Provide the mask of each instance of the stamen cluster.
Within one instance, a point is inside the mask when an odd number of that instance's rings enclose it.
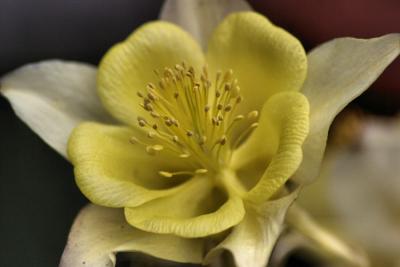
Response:
[[[233,76],[233,71],[229,70],[223,73],[219,70],[215,75],[214,83],[212,83],[206,67],[202,69],[201,73],[196,74],[194,68],[181,63],[172,68],[165,68],[163,72],[154,71],[158,79],[158,84],[148,83],[144,92],[137,92],[138,97],[142,99],[140,106],[149,113],[146,118],[141,116],[137,118],[139,127],[146,128],[148,140],[140,140],[135,137],[130,138],[131,143],[138,143],[144,145],[148,154],[155,155],[161,151],[167,150],[182,159],[189,159],[195,171],[183,171],[175,172],[159,171],[160,175],[167,177],[185,174],[202,174],[212,170],[216,171],[230,159],[231,153],[258,124],[255,122],[251,124],[238,136],[232,135],[232,130],[237,123],[246,119],[247,123],[256,119],[258,115],[257,111],[250,112],[246,117],[242,115],[234,115],[237,107],[243,100],[240,94],[240,88],[237,80]]]

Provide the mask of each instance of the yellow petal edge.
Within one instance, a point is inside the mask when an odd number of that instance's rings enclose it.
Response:
[[[115,45],[109,50],[100,63],[97,80],[98,88],[98,92],[103,103],[109,112],[118,119],[129,125],[135,125],[137,122],[137,115],[148,116],[139,105],[137,93],[140,90],[144,90],[149,82],[156,84],[158,80],[154,71],[157,70],[161,72],[167,67],[172,67],[183,61],[197,69],[201,68],[204,64],[204,57],[201,48],[191,36],[180,28],[170,23],[158,21],[145,24],[138,29],[130,36],[125,41]]]
[[[262,111],[259,123],[259,127],[249,141],[262,146],[267,136],[278,136],[278,140],[277,149],[259,182],[255,185],[245,198],[252,202],[263,202],[271,198],[285,183],[292,176],[299,166],[302,160],[302,145],[309,131],[309,104],[306,97],[300,93],[294,92],[284,92],[273,96],[265,105]]]
[[[128,222],[132,225],[142,230],[162,234],[174,234],[183,237],[194,238],[207,236],[219,233],[239,223],[244,216],[245,212],[243,202],[238,196],[230,196],[225,203],[214,212],[202,213],[205,199],[213,186],[213,182],[205,177],[194,177],[191,182],[192,186],[188,187],[176,194],[155,200],[135,208],[125,208],[125,215]]]
[[[293,36],[285,30],[274,25],[266,17],[254,12],[238,12],[227,17],[215,30],[208,44],[207,61],[211,69],[211,73],[220,70],[232,69],[236,78],[241,88],[241,93],[244,99],[243,103],[239,106],[239,112],[243,112],[261,108],[264,103],[269,97],[278,92],[287,91],[299,91],[306,77],[307,67],[307,61],[306,54],[300,42]]]
[[[158,169],[157,159],[146,154],[141,147],[136,146],[129,143],[129,138],[133,135],[133,131],[127,127],[105,125],[98,123],[87,122],[82,124],[75,128],[69,140],[68,147],[68,155],[74,167],[75,178],[78,186],[85,196],[91,201],[96,204],[108,207],[134,207],[156,198],[174,193],[188,185],[185,183],[179,186],[168,189],[153,190],[148,186],[158,182],[162,182],[157,173]],[[154,179],[154,181],[148,180],[149,177]]]

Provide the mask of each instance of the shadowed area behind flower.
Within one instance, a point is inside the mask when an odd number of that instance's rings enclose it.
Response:
[[[400,136],[400,118],[389,118],[374,117],[353,111],[348,111],[339,117],[332,132],[331,141],[319,180],[314,184],[305,189],[298,201],[309,210],[322,225],[328,227],[341,237],[366,250],[371,262],[371,267],[380,266],[397,267],[399,263],[398,248],[400,244],[400,231],[398,227],[400,215],[399,180],[399,167],[398,163],[400,152],[399,140]]]
[[[369,38],[379,36],[387,33],[400,31],[400,4],[398,1],[386,0],[357,0],[349,1],[345,0],[331,1],[325,0],[321,1],[315,0],[300,1],[280,0],[264,1],[248,0],[256,10],[268,16],[273,22],[281,25],[297,36],[298,36],[308,50],[322,43],[334,38],[346,36],[351,36],[361,38]],[[363,94],[356,102],[364,108],[378,114],[394,114],[400,111],[400,76],[398,73],[400,66],[400,58],[392,63],[381,77],[372,85],[370,90]]]

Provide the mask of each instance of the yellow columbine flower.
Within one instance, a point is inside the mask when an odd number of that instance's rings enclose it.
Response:
[[[300,43],[285,31],[272,25],[265,17],[252,12],[235,13],[226,18],[216,30],[211,38],[206,56],[191,36],[175,25],[165,22],[153,22],[140,27],[125,41],[113,47],[106,55],[100,65],[98,75],[98,92],[107,109],[126,126],[114,126],[90,122],[82,124],[75,129],[70,137],[68,149],[70,158],[75,167],[76,181],[82,192],[95,204],[116,208],[124,208],[126,220],[134,227],[149,232],[161,234],[171,234],[187,238],[199,238],[221,233],[246,220],[255,220],[258,216],[267,216],[260,207],[264,205],[283,188],[285,183],[294,173],[302,160],[301,146],[308,132],[309,108],[306,97],[298,92],[306,76],[306,55]]]
[[[264,266],[282,228],[286,210],[296,196],[298,186],[315,178],[322,158],[329,126],[336,114],[350,101],[366,89],[400,52],[399,35],[394,34],[368,40],[341,38],[322,45],[306,55],[298,40],[260,15],[252,12],[241,12],[227,16],[212,34],[207,45],[202,42],[200,46],[187,32],[168,22],[153,22],[140,27],[125,41],[113,47],[102,60],[98,71],[92,66],[69,62],[50,61],[26,66],[2,78],[1,93],[10,100],[18,115],[58,152],[65,157],[67,138],[74,127],[68,146],[69,158],[74,165],[77,183],[84,194],[94,203],[83,210],[74,224],[61,263],[62,267],[91,266],[112,266],[115,262],[115,253],[122,251],[139,251],[164,259],[181,262],[208,263],[224,249],[231,251],[238,266]],[[194,9],[184,10],[183,21],[202,19],[212,11],[197,1],[182,1]],[[182,26],[195,31],[197,40],[203,41],[210,31],[200,29],[197,24],[186,23]],[[104,105],[119,123],[107,116],[97,100],[95,80],[97,75],[97,90]],[[212,0],[208,3],[226,15],[220,1]],[[169,12],[164,17],[174,20]],[[209,25],[215,24],[210,15]]]

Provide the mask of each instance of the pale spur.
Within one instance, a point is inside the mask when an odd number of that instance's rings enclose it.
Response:
[[[112,47],[103,58],[98,68],[77,62],[47,61],[25,66],[3,77],[1,93],[8,98],[17,114],[50,145],[74,164],[76,182],[83,193],[93,203],[82,210],[73,226],[60,265],[64,267],[91,266],[114,266],[116,252],[142,252],[158,258],[179,262],[211,264],[224,250],[230,251],[237,266],[264,266],[283,227],[286,211],[297,195],[301,186],[316,178],[325,147],[328,129],[335,115],[354,98],[363,92],[400,53],[400,36],[396,33],[368,40],[341,38],[322,44],[307,55],[297,39],[259,14],[248,10],[248,5],[240,1],[182,0],[165,2],[160,21],[150,22],[137,29],[124,41]]]
[[[381,266],[396,267],[400,266],[400,258],[397,251],[400,246],[400,230],[398,222],[400,213],[400,167],[398,163],[400,156],[400,118],[384,118],[364,115],[358,118],[351,118],[355,115],[348,115],[343,123],[348,122],[333,132],[333,139],[340,138],[349,133],[356,135],[343,145],[329,146],[321,169],[321,174],[317,181],[304,189],[296,202],[306,209],[323,228],[327,229],[356,246],[363,248],[368,255],[371,266]],[[279,254],[284,257],[289,254],[291,250],[302,248],[320,254],[323,246],[317,246],[301,235],[294,232],[282,238],[278,246]],[[315,236],[319,233],[314,229],[310,234]],[[333,266],[343,266],[343,263],[337,262]]]

